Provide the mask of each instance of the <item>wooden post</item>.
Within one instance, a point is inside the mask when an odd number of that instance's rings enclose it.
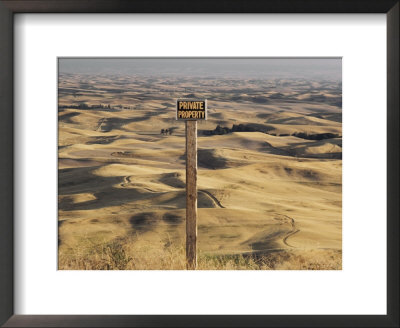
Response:
[[[197,120],[207,120],[207,99],[177,99],[177,103],[176,120],[185,120],[186,138],[186,265],[188,270],[195,270],[197,266],[197,182]]]
[[[197,266],[196,244],[197,242],[197,121],[191,120],[185,122],[186,124],[186,250],[187,270],[195,270]]]

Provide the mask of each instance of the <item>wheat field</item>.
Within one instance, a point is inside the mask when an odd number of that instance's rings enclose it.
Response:
[[[212,79],[198,77],[82,74],[59,73],[58,130],[58,176],[59,270],[185,270],[185,124],[175,120],[175,99],[195,97],[208,100],[208,121],[198,122],[198,270],[341,270],[342,260],[342,158],[341,83],[337,81],[271,78],[261,79],[224,78]]]

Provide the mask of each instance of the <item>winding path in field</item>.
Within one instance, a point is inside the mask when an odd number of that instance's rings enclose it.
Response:
[[[296,248],[295,247],[291,245],[287,242],[288,238],[294,235],[300,231],[296,226],[295,220],[292,218],[286,215],[282,215],[290,222],[292,229],[282,240],[285,245],[292,248]]]
[[[198,192],[201,192],[207,195],[221,208],[225,208],[215,196],[208,191],[206,190],[198,190]]]

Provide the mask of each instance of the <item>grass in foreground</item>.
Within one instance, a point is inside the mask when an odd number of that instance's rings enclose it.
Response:
[[[115,240],[108,242],[79,249],[59,250],[59,270],[186,270],[184,246],[175,246],[171,243],[148,246],[141,246],[136,243],[125,240]],[[342,270],[342,250],[325,249],[295,250],[279,250],[262,253],[218,255],[198,252],[198,270]]]

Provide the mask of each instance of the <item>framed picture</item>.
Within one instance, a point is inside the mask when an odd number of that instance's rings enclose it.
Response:
[[[303,2],[289,1],[210,3],[93,1],[89,3],[62,1],[0,1],[1,41],[1,155],[0,322],[5,326],[230,326],[296,327],[301,326],[398,326],[398,199],[399,98],[398,93],[399,1]]]

